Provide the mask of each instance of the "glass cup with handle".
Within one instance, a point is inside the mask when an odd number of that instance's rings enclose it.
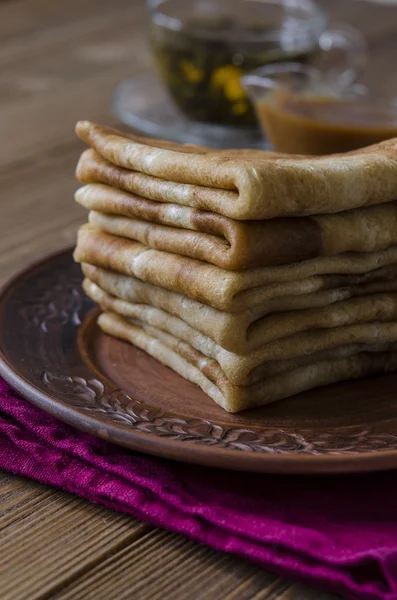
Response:
[[[311,154],[316,155],[343,152],[357,149],[397,136],[397,101],[395,96],[382,92],[376,82],[366,86],[357,81],[352,81],[346,73],[320,69],[314,66],[297,63],[284,63],[268,65],[242,77],[242,84],[254,105],[265,136],[277,151],[296,154]]]
[[[252,104],[240,80],[242,75],[264,65],[291,61],[303,64],[312,64],[322,59],[333,50],[340,55],[336,67],[341,78],[347,82],[354,79],[366,60],[366,46],[364,38],[358,31],[346,26],[328,28],[326,13],[312,0],[147,0],[150,17],[150,42],[160,76],[175,103],[186,117],[194,121],[223,125],[249,128],[258,125]]]

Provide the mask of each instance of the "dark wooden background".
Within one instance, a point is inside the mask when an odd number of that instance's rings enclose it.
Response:
[[[151,68],[151,60],[145,45],[145,12],[143,0],[0,0],[0,282],[30,261],[74,242],[77,227],[85,218],[84,212],[72,201],[75,188],[74,169],[81,146],[73,131],[76,120],[85,118],[112,125],[118,125],[111,111],[112,93],[117,82]],[[279,578],[243,561],[199,545],[180,536],[156,529],[76,497],[0,472],[0,600],[90,599],[101,600],[117,599],[260,600],[331,600],[331,596]],[[371,62],[366,79],[397,93],[397,6],[382,6],[354,0],[330,0],[324,3],[335,21],[345,21],[361,29],[369,37]]]

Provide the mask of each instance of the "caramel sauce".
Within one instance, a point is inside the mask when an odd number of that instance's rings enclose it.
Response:
[[[279,94],[274,94],[270,100],[260,101],[257,105],[257,112],[267,136],[277,151],[287,153],[320,155],[347,151],[373,144],[392,137],[397,137],[397,108],[387,107],[380,107],[353,100],[340,100],[331,98],[317,97],[298,98],[291,95]]]

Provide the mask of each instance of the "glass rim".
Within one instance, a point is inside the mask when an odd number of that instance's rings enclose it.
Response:
[[[313,30],[314,35],[319,36],[325,29],[327,22],[327,16],[325,10],[313,0],[229,0],[230,6],[230,12],[232,12],[232,5],[254,3],[265,6],[267,5],[276,6],[285,11],[285,15],[291,14],[295,11],[300,10],[305,12],[308,19],[306,26],[309,30]],[[147,0],[147,6],[151,16],[151,20],[165,29],[176,31],[183,31],[186,25],[186,18],[175,16],[171,16],[162,11],[161,7],[176,1],[174,0]],[[250,33],[250,39],[253,41],[273,41],[279,39],[280,32],[280,28],[276,26],[271,29],[254,34]],[[237,37],[236,32],[220,28],[216,30],[216,35],[218,39],[223,34],[229,38]],[[214,30],[201,25],[194,33],[210,34],[214,35]],[[185,0],[185,4],[189,3],[194,4],[202,0]],[[245,31],[241,29],[240,34]]]
[[[242,79],[248,81],[248,80],[260,82],[261,80],[265,80],[267,76],[274,75],[281,73],[288,73],[310,77],[317,79],[321,77],[321,71],[317,66],[302,64],[298,62],[283,62],[281,63],[271,63],[257,68],[243,75]]]
[[[247,73],[241,77],[241,81],[248,94],[250,89],[254,87],[261,88],[265,91],[274,88],[274,83],[270,77],[285,73],[295,75],[302,75],[309,82],[319,87],[315,94],[321,96],[333,96],[340,100],[350,100],[355,102],[358,111],[365,105],[365,107],[372,106],[378,109],[383,109],[395,113],[396,123],[397,121],[397,97],[389,94],[386,96],[373,94],[373,90],[358,81],[353,81],[345,86],[338,86],[336,81],[331,81],[324,78],[324,74],[318,67],[311,65],[303,65],[300,63],[291,62],[265,65]],[[279,83],[280,88],[288,89],[288,84]],[[298,95],[302,92],[296,91],[291,92]]]

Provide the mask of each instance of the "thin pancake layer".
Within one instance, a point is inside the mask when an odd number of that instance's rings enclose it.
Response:
[[[259,305],[266,301],[277,297],[307,294],[323,290],[375,281],[390,281],[390,265],[397,264],[397,246],[377,253],[347,253],[331,257],[318,258],[288,266],[270,267],[231,272],[203,262],[173,254],[150,249],[139,243],[102,232],[87,224],[79,230],[77,246],[74,255],[76,262],[83,262],[131,276],[181,294],[224,311],[236,312],[246,310]]]
[[[254,322],[246,331],[245,340],[239,344],[235,343],[226,346],[215,339],[212,330],[208,328],[208,336],[226,349],[241,354],[246,354],[273,341],[291,336],[301,332],[328,329],[361,323],[375,322],[385,322],[397,320],[397,294],[375,294],[343,301],[323,308],[292,311],[270,315]],[[133,307],[136,312],[135,317],[142,321],[146,321],[149,315],[162,312],[165,323],[172,317],[169,312],[161,311],[153,306],[133,303]],[[103,306],[105,301],[100,294],[100,289],[95,283],[86,281],[85,286],[86,293]],[[228,339],[236,339],[236,331],[232,329],[226,332]],[[118,313],[110,303],[110,296],[106,307]],[[241,331],[239,336],[243,337],[245,332]]]
[[[253,348],[256,342],[253,332],[265,328],[266,336],[266,316],[297,310],[296,317],[303,311],[325,307],[353,297],[360,297],[389,292],[397,292],[397,267],[392,281],[376,282],[342,288],[333,289],[306,295],[285,297],[270,300],[255,308],[238,313],[223,312],[176,293],[133,278],[85,264],[82,267],[85,276],[105,292],[110,295],[133,304],[140,304],[153,306],[181,319],[198,331],[211,338],[221,346],[231,352],[244,353]]]
[[[143,327],[154,327],[187,343],[207,357],[207,359],[216,361],[228,379],[236,385],[249,385],[262,379],[274,369],[274,364],[291,361],[302,363],[311,362],[311,357],[343,352],[347,346],[383,346],[397,343],[397,322],[383,323],[377,322],[338,327],[330,330],[319,330],[298,334],[267,344],[253,352],[244,355],[226,351],[212,339],[193,328],[181,319],[153,307],[130,303],[108,295],[87,279],[84,283],[84,289],[89,296],[101,305],[103,310],[112,312],[133,321],[139,321]]]
[[[76,192],[76,201],[90,210],[90,222],[99,229],[136,240],[152,248],[186,256],[211,263],[228,270],[234,270],[269,265],[279,265],[308,259],[328,253],[332,249],[328,241],[331,237],[324,231],[324,238],[315,220],[309,218],[277,219],[270,221],[238,221],[207,211],[199,210],[174,204],[154,202],[116,189],[106,185],[97,183],[84,186]],[[334,238],[333,247],[334,251],[355,250],[367,250],[359,240],[360,236],[356,226],[354,233]],[[394,243],[394,238],[388,235],[388,228],[384,227],[380,236],[373,235],[373,246],[384,248]],[[388,211],[390,226],[392,221],[392,210]]]
[[[238,221],[219,215],[173,204],[162,204],[131,195],[102,184],[89,184],[76,191],[76,201],[90,210],[89,223],[108,233],[133,239],[151,248],[182,255],[214,264],[221,268],[232,270],[289,264],[321,256],[327,256],[348,251],[368,252],[382,250],[397,243],[397,202],[349,211],[334,215],[323,215],[315,217],[273,219],[266,221]]]
[[[113,164],[150,177],[143,187],[131,185],[129,191],[150,199],[165,201],[210,211],[240,220],[254,220],[288,216],[329,213],[391,201],[397,199],[397,141],[392,139],[353,152],[323,157],[289,156],[266,152],[247,150],[231,150],[225,151],[161,142],[127,134],[81,120],[76,127],[77,134],[102,157]]]
[[[390,352],[370,353],[363,353],[330,361],[322,361],[265,379],[248,387],[235,386],[226,378],[219,367],[207,364],[206,357],[187,344],[154,328],[144,329],[139,322],[133,324],[112,313],[104,313],[98,318],[98,323],[102,330],[111,335],[126,340],[144,350],[158,360],[198,386],[222,407],[229,412],[236,412],[249,408],[266,404],[320,386],[329,384],[346,379],[354,379],[375,373],[396,371],[397,367],[397,353]]]

